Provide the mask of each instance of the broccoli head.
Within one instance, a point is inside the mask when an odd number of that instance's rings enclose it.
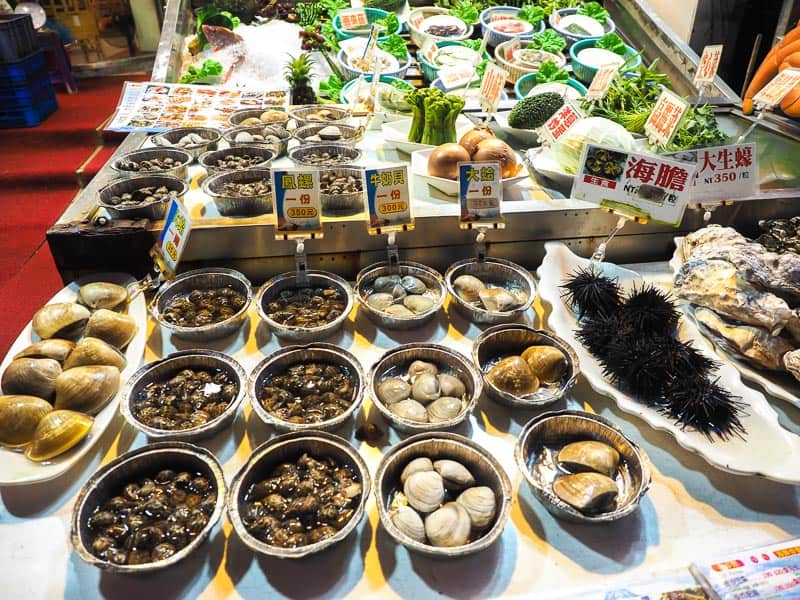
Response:
[[[564,105],[564,100],[560,94],[553,92],[547,92],[536,95],[525,97],[516,104],[509,115],[508,122],[510,127],[521,129],[535,129],[544,125],[544,123]]]

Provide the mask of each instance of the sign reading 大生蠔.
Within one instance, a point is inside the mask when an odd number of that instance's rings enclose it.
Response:
[[[469,228],[482,225],[488,225],[499,226],[503,221],[501,206],[503,189],[502,184],[500,163],[495,161],[463,162],[458,164],[460,214],[459,221],[461,228]]]
[[[369,232],[373,234],[386,233],[390,231],[409,230],[413,228],[408,183],[407,165],[396,165],[394,166],[365,170],[365,184]]]
[[[758,179],[756,144],[752,142],[689,150],[670,154],[672,158],[695,164],[697,168],[691,191],[691,204],[713,203],[756,196],[759,188]]]
[[[271,174],[274,203],[277,220],[276,238],[281,239],[288,237],[318,237],[322,236],[321,217],[321,207],[319,193],[319,171],[310,169],[289,169],[281,170],[273,169]]]
[[[157,246],[165,265],[173,274],[177,271],[177,267],[187,243],[191,229],[191,221],[188,213],[179,199],[174,198],[171,202],[166,215],[164,225]]]

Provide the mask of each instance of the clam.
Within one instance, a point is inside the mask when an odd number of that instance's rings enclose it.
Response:
[[[479,299],[485,308],[491,312],[506,312],[514,308],[517,304],[514,296],[506,290],[501,288],[486,288],[478,292]]]
[[[400,300],[406,297],[407,293],[405,289],[402,285],[398,283],[391,287],[388,291],[393,297],[396,300]]]
[[[380,276],[375,279],[372,286],[375,292],[391,292],[395,286],[401,283],[401,277],[398,275],[388,275],[384,276]]]
[[[427,312],[433,308],[435,302],[431,298],[419,295],[412,295],[404,298],[403,305],[414,313],[419,314]]]
[[[529,293],[526,290],[514,287],[507,290],[509,294],[513,296],[515,304],[521,306],[527,303],[530,297]]]
[[[137,327],[135,320],[126,314],[122,314],[105,309],[99,309],[91,315],[86,326],[85,336],[98,338],[120,349],[124,348],[129,343],[136,333]]]
[[[401,473],[400,478],[401,484],[404,484],[407,478],[414,473],[428,471],[433,473],[434,470],[432,461],[426,457],[421,457],[414,459],[408,463]]]
[[[464,545],[468,542],[471,528],[471,521],[468,513],[461,505],[455,502],[449,502],[425,518],[425,533],[430,543],[435,546],[451,547]]]
[[[407,293],[419,295],[427,291],[427,286],[423,281],[416,277],[409,275],[407,275],[401,278],[400,283]]]
[[[94,282],[82,286],[79,290],[79,302],[84,305],[92,309],[113,309],[128,301],[128,292],[126,288],[112,283],[104,282]]]
[[[74,446],[88,434],[92,426],[94,419],[86,414],[69,410],[55,410],[46,414],[40,421],[34,433],[32,441],[25,451],[25,455],[31,460],[39,462],[47,460],[61,454]]]
[[[442,478],[436,471],[419,471],[409,475],[403,485],[403,491],[410,506],[420,512],[425,513],[429,513],[435,511],[443,502],[445,495],[444,483]]]
[[[453,287],[458,296],[465,301],[470,303],[480,301],[479,293],[486,288],[485,284],[479,279],[471,275],[462,275],[453,280]]]
[[[54,405],[56,409],[64,409],[93,414],[99,411],[106,403],[112,399],[118,390],[120,379],[120,371],[115,366],[82,366],[67,370],[60,374],[56,381],[56,396]]]
[[[460,398],[464,396],[466,392],[465,384],[457,377],[450,374],[443,373],[438,375],[440,391],[443,396],[450,396]]]
[[[322,140],[327,141],[336,141],[342,139],[342,133],[340,128],[333,125],[329,125],[319,130],[316,135]]]
[[[618,495],[618,489],[614,480],[602,474],[594,472],[584,472],[562,476],[555,480],[553,484],[553,491],[560,499],[582,512],[587,513],[601,512],[612,507]]]
[[[0,444],[11,447],[23,446],[31,441],[38,424],[44,416],[52,410],[52,405],[47,401],[37,397],[24,395],[8,395],[0,397]]]
[[[491,523],[496,513],[496,500],[495,495],[491,488],[484,486],[477,486],[469,488],[464,491],[457,497],[456,502],[465,509],[469,516],[472,526],[479,529],[486,527]]]
[[[413,381],[418,375],[425,373],[429,373],[434,375],[438,374],[438,368],[435,364],[420,360],[414,360],[409,366],[407,372],[408,378]]]
[[[126,358],[118,349],[102,340],[97,338],[89,337],[84,337],[77,344],[64,363],[64,370],[80,366],[99,365],[113,366],[121,371],[125,368],[126,362]]]
[[[64,361],[75,346],[74,342],[67,340],[55,338],[41,340],[27,347],[17,354],[14,358],[49,358],[60,362]]]
[[[430,402],[439,398],[441,394],[439,386],[439,381],[436,375],[429,373],[423,373],[414,378],[411,388],[411,394],[413,399],[419,402],[426,403]]]
[[[475,480],[469,470],[460,463],[456,461],[448,459],[437,460],[433,463],[434,469],[443,479],[447,488],[458,489],[463,489],[475,484]]]
[[[533,372],[542,383],[552,383],[558,381],[567,372],[568,364],[566,357],[559,349],[552,346],[541,345],[528,347],[522,354],[521,358],[527,362]]]
[[[534,392],[539,387],[539,383],[538,379],[531,369],[527,362],[523,360],[520,356],[509,356],[499,361],[491,367],[487,374],[487,378],[489,382],[502,391],[516,395],[522,395]]]
[[[44,306],[36,312],[32,320],[32,327],[34,331],[40,338],[45,339],[54,337],[63,338],[76,338],[81,334],[91,314],[87,307],[74,303],[55,303]]]
[[[393,524],[404,534],[421,543],[425,543],[425,528],[422,519],[414,509],[407,506],[398,506],[391,511],[390,518]]]
[[[415,400],[411,399],[405,399],[390,405],[389,406],[389,410],[399,417],[414,421],[423,422],[427,422],[428,419],[426,410],[424,406]]]
[[[56,388],[56,381],[62,370],[60,363],[53,359],[45,358],[41,359],[21,358],[11,362],[4,372],[0,384],[5,394],[11,394],[30,395],[45,399],[49,399],[53,394]]]
[[[459,415],[462,410],[462,402],[459,398],[448,396],[442,396],[428,405],[426,409],[429,422],[433,423],[449,421]]]
[[[390,293],[380,292],[370,294],[366,299],[366,303],[372,308],[379,311],[383,311],[394,303],[394,298]]]
[[[592,471],[603,474],[609,477],[613,477],[619,464],[620,456],[616,449],[607,444],[592,440],[569,443],[561,449],[557,456],[557,463],[569,471],[574,472]]]
[[[390,377],[380,382],[377,387],[377,396],[387,406],[409,398],[411,394],[411,386],[405,381],[398,377]]]
[[[403,305],[399,304],[395,304],[387,307],[383,312],[389,315],[397,317],[410,317],[414,316],[414,313]]]

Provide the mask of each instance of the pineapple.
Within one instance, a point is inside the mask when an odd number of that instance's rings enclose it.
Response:
[[[284,72],[285,79],[291,87],[291,103],[295,105],[312,104],[317,104],[317,99],[315,93],[310,85],[311,74],[311,59],[309,53],[304,52],[296,58],[290,56],[291,60],[288,63]]]

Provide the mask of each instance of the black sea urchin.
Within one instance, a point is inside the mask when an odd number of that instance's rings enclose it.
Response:
[[[718,385],[718,380],[712,381],[705,378],[675,378],[664,390],[664,412],[676,420],[684,428],[694,429],[713,441],[714,436],[725,440],[735,436],[742,437],[745,431],[740,419],[744,414],[743,405],[737,397]]]
[[[661,337],[621,336],[612,340],[601,363],[607,377],[616,385],[632,393],[641,403],[652,406],[662,401],[665,384],[670,378],[668,363],[663,357],[670,345],[670,339]]]
[[[627,322],[641,335],[674,335],[679,321],[679,314],[672,302],[669,294],[651,285],[645,284],[638,288],[634,288],[623,302],[620,313],[623,319]]]
[[[571,307],[578,312],[579,320],[585,317],[592,318],[600,316],[610,316],[621,306],[621,293],[617,280],[605,276],[591,268],[585,269],[580,269],[571,275],[565,284],[560,287],[565,290],[561,295]]]

